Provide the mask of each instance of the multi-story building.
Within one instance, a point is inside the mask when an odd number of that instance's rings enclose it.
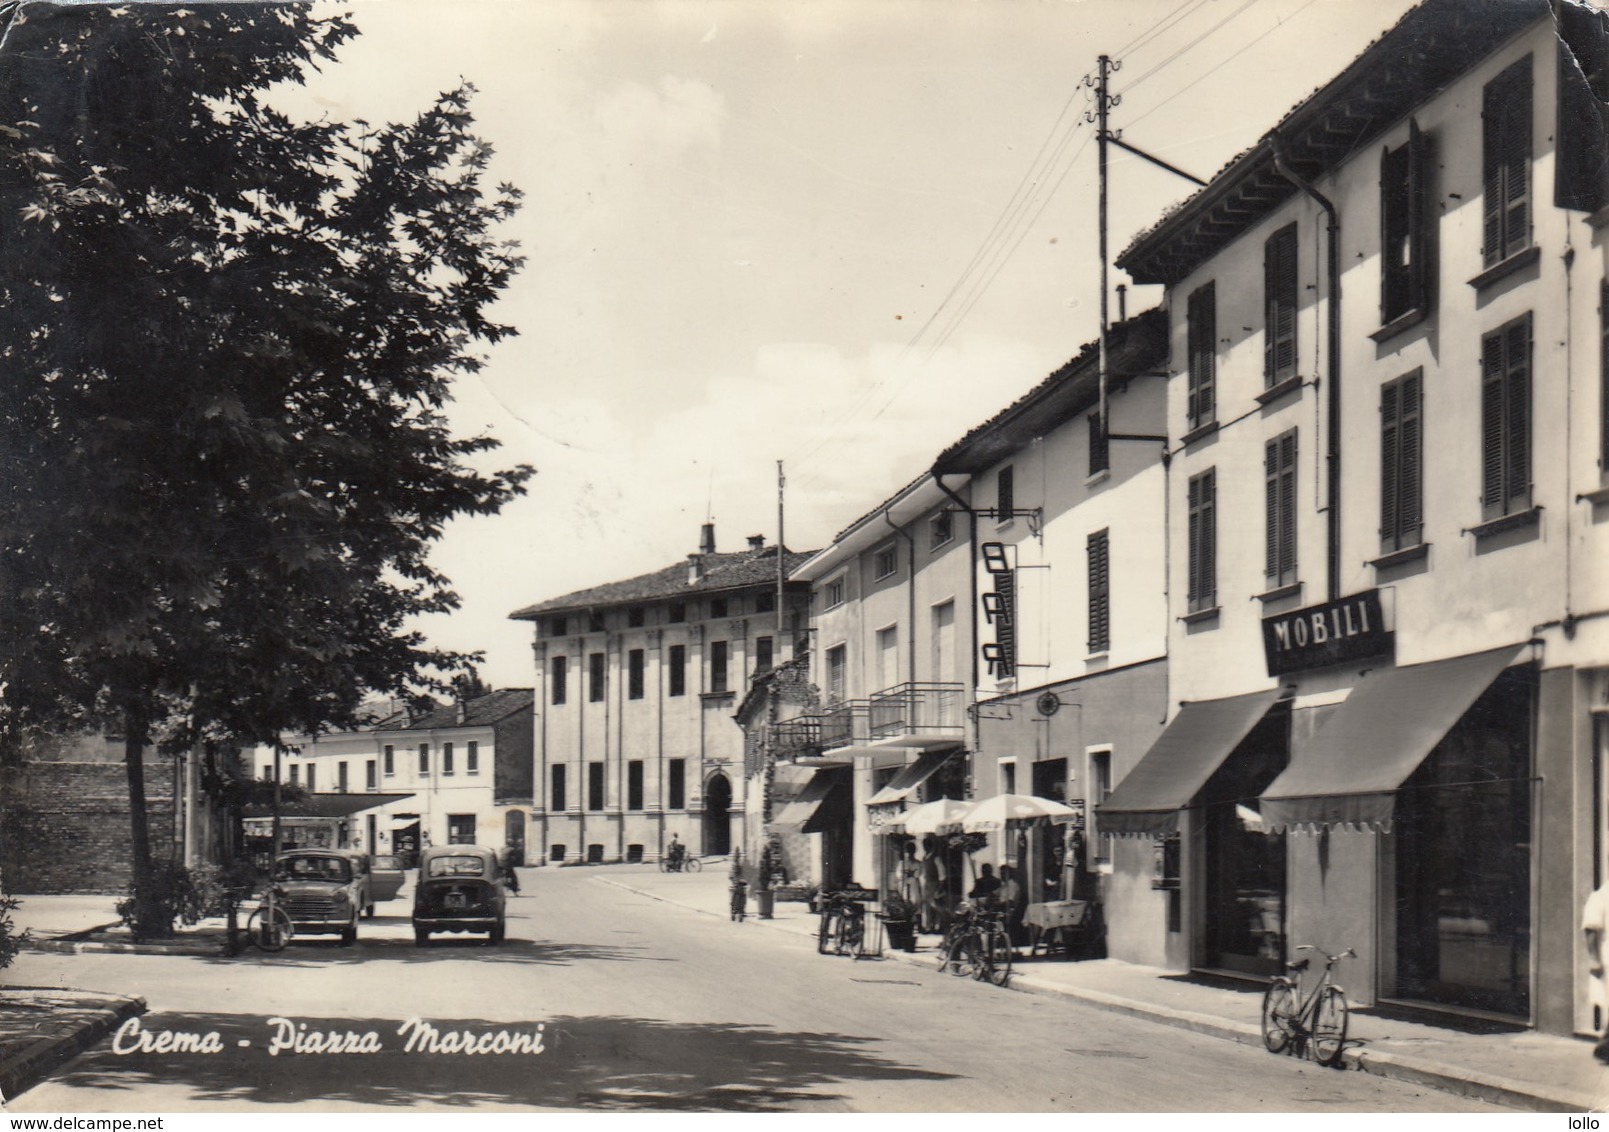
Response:
[[[799,567],[792,576],[811,587],[811,668],[820,703],[816,712],[784,721],[774,755],[795,770],[784,773],[776,796],[795,803],[779,811],[774,827],[792,871],[829,886],[854,881],[876,889],[893,866],[891,841],[880,835],[881,823],[913,801],[962,796],[966,786],[966,722],[973,674],[971,544],[966,500],[926,474],[841,531],[828,546]]]
[[[1609,216],[1604,157],[1609,40],[1605,14],[1574,3],[1426,1],[1116,260],[1137,283],[1166,285],[1174,374],[1169,383],[1168,555],[1170,724],[1098,813],[1102,832],[1143,838],[1178,877],[1178,908],[1163,932],[1172,965],[1253,974],[1274,970],[1297,943],[1358,951],[1345,980],[1354,999],[1500,1017],[1559,1033],[1592,1029],[1577,922],[1585,897],[1609,870],[1609,408]]]
[[[977,797],[1014,792],[1064,801],[1080,814],[1068,823],[1039,822],[992,840],[989,856],[1017,867],[1030,902],[1101,898],[1106,911],[1110,955],[1151,965],[1164,962],[1163,933],[1169,908],[1167,893],[1154,889],[1150,846],[1088,836],[1088,812],[1150,747],[1165,721],[1167,692],[1164,504],[1166,420],[1167,315],[1159,309],[1119,323],[1109,331],[1105,398],[1096,342],[1030,392],[941,454],[931,469],[938,482],[965,476],[972,486],[972,544],[969,549],[982,663],[969,671],[976,698],[973,778]]]
[[[804,587],[786,582],[787,574],[810,555],[765,546],[763,536],[752,536],[746,551],[717,553],[713,524],[704,525],[700,550],[679,565],[536,603],[510,615],[533,623],[539,709],[535,718],[535,801],[531,842],[549,862],[655,860],[674,833],[694,852],[726,854],[741,835],[746,798],[742,791],[743,735],[732,717],[750,679],[803,648],[808,603]]]
[[[308,799],[283,808],[288,841],[409,854],[429,844],[474,844],[525,850],[532,793],[532,689],[510,688],[454,701],[417,716],[402,710],[382,712],[364,729],[313,736],[288,736],[279,762],[282,779],[307,791]],[[272,749],[258,750],[258,777],[271,778],[275,772]],[[259,806],[250,811],[249,831],[260,833],[268,820]]]

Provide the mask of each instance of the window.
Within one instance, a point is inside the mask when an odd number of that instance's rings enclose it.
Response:
[[[728,689],[728,665],[729,647],[727,641],[715,641],[710,644],[709,667],[709,691],[713,694],[725,693]]]
[[[1531,508],[1530,461],[1530,383],[1531,325],[1529,313],[1482,339],[1482,489],[1483,519],[1493,519]]]
[[[1530,245],[1530,197],[1529,170],[1531,155],[1532,81],[1530,56],[1505,70],[1483,89],[1483,253],[1485,265],[1494,266]]]
[[[954,513],[948,510],[941,510],[932,516],[929,521],[929,537],[930,549],[936,549],[947,544],[954,539],[954,525],[953,521]]]
[[[430,774],[430,747],[427,742],[426,744],[420,744],[418,748],[418,773],[422,776]]]
[[[1265,384],[1271,387],[1297,375],[1297,310],[1298,294],[1297,225],[1292,223],[1273,235],[1265,244]]]
[[[1089,610],[1089,653],[1105,653],[1110,648],[1109,552],[1109,532],[1104,530],[1088,536],[1087,547]]]
[[[668,778],[668,789],[667,808],[673,810],[685,810],[686,802],[685,790],[686,778],[686,759],[676,758],[668,760],[667,766]]]
[[[684,623],[686,620],[686,607],[685,603],[677,602],[669,605],[668,610],[668,621],[671,623]]]
[[[567,767],[563,764],[556,764],[551,767],[551,784],[549,802],[549,812],[559,812],[567,809],[567,798],[566,794],[567,780]]]
[[[831,609],[843,604],[845,597],[844,579],[840,577],[827,582],[823,588],[824,604],[825,609]]]
[[[996,520],[1001,523],[1007,522],[1012,518],[1014,509],[1014,470],[1011,465],[1000,469],[996,477]]]
[[[1111,792],[1111,752],[1107,750],[1090,752],[1090,778],[1092,797],[1089,803],[1097,807],[1106,801]],[[1098,836],[1094,850],[1094,863],[1098,866],[1107,866],[1111,862],[1113,836],[1108,834]]]
[[[378,786],[377,769],[377,765],[375,760],[366,760],[365,767],[365,789],[369,791],[377,790]]]
[[[1416,371],[1384,385],[1381,391],[1381,551],[1387,553],[1419,545],[1422,540],[1421,470],[1422,466],[1422,372]]]
[[[344,794],[348,792],[348,764],[345,760],[337,762],[337,791]]]
[[[628,652],[628,697],[633,700],[640,700],[644,698],[645,651],[641,649],[633,649]]]
[[[605,615],[601,612],[595,611],[589,613],[589,632],[597,633],[605,631]]]
[[[604,702],[606,695],[606,655],[601,652],[594,652],[589,655],[589,702]]]
[[[1429,184],[1433,169],[1429,139],[1419,131],[1416,123],[1410,120],[1408,142],[1396,149],[1384,151],[1381,162],[1381,257],[1382,263],[1381,308],[1382,325],[1414,312],[1428,312],[1431,306],[1430,288],[1433,280],[1430,270],[1431,254],[1436,228],[1430,212]]]
[[[896,625],[877,629],[876,638],[876,686],[880,689],[890,688],[898,684],[899,668],[898,629]]]
[[[757,638],[755,652],[755,673],[759,674],[769,671],[773,665],[773,638],[768,636]]]
[[[724,618],[728,616],[728,600],[724,598],[716,598],[711,600],[710,615],[713,618]]]
[[[587,766],[588,770],[588,796],[587,807],[589,811],[601,811],[604,807],[605,764],[601,762],[589,762]]]
[[[466,745],[466,773],[472,775],[478,774],[478,741],[468,741]]]
[[[1104,427],[1099,410],[1088,417],[1088,445],[1089,449],[1088,474],[1093,476],[1109,469],[1109,429]]]
[[[755,612],[774,612],[776,607],[776,593],[771,590],[762,590],[755,595]]]
[[[846,663],[847,655],[846,646],[839,645],[828,649],[826,655],[827,678],[825,690],[829,706],[843,702],[846,689]]]
[[[1001,793],[1012,794],[1016,792],[1016,766],[1015,759],[1007,760],[1002,759],[999,764],[999,769],[1001,788]]]
[[[394,748],[392,745],[385,745],[383,749],[383,772],[387,777],[395,775]]]
[[[564,705],[567,701],[567,656],[557,656],[552,658],[550,673],[551,685],[551,701],[553,705]]]
[[[1216,607],[1216,531],[1215,508],[1215,468],[1190,478],[1188,485],[1188,611],[1193,613]]]
[[[985,646],[984,657],[989,663],[990,675],[1000,679],[1006,679],[1014,676],[1017,658],[1015,632],[1015,573],[1009,571],[990,575],[995,587],[992,601],[988,600],[990,595],[984,594],[986,615],[994,626],[995,640],[993,647]]]
[[[630,760],[627,765],[627,809],[636,811],[643,809],[644,762],[640,760]]]
[[[290,782],[293,784],[299,784],[300,780],[300,764],[290,764]]]
[[[316,765],[309,763],[306,768],[306,788],[310,794],[316,791],[315,778]]]
[[[446,741],[442,746],[442,775],[453,775],[455,770],[454,763],[454,744]]]
[[[1214,283],[1209,283],[1190,294],[1187,304],[1187,342],[1188,364],[1187,427],[1192,430],[1215,420],[1216,312]]]
[[[632,607],[628,609],[628,627],[633,628],[643,627],[645,623],[645,611],[643,607]]]
[[[1297,430],[1293,429],[1266,443],[1265,451],[1265,569],[1266,581],[1270,589],[1294,584],[1297,579],[1296,495]]]
[[[476,816],[472,814],[448,814],[447,818],[448,834],[448,845],[473,845],[477,844],[476,829]]]
[[[550,625],[550,635],[553,637],[561,637],[565,635],[568,629],[567,618],[560,616],[551,618]]]
[[[897,544],[888,544],[877,551],[874,558],[874,580],[881,580],[889,577],[896,573],[898,568],[898,561]]]
[[[678,644],[670,647],[669,656],[668,695],[672,697],[684,696],[686,687],[686,646]]]

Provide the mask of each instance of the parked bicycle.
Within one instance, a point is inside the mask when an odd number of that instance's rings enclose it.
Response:
[[[1006,924],[1004,911],[992,908],[963,905],[953,920],[941,945],[940,968],[958,977],[970,976],[1003,987],[1010,977],[1014,951]]]
[[[1348,1006],[1343,989],[1333,981],[1333,967],[1343,958],[1357,956],[1351,947],[1331,957],[1312,945],[1300,945],[1295,950],[1316,952],[1325,958],[1324,972],[1306,998],[1302,997],[1301,974],[1311,966],[1311,956],[1287,963],[1288,975],[1275,976],[1265,993],[1262,1011],[1262,1032],[1265,1048],[1276,1054],[1289,1049],[1300,1056],[1311,1043],[1315,1061],[1329,1067],[1339,1064],[1345,1048],[1348,1020]]]
[[[288,914],[278,901],[284,895],[278,885],[271,883],[266,886],[261,901],[248,920],[246,934],[248,942],[266,952],[279,952],[291,941],[294,934],[293,924]]]
[[[820,916],[818,930],[818,953],[826,954],[830,951],[860,959],[866,951],[865,909],[862,903],[845,892],[822,893],[820,900]]]

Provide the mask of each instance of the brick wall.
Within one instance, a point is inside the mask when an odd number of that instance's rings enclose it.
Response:
[[[38,750],[19,767],[0,770],[0,884],[10,894],[81,893],[122,893],[131,879],[127,770],[122,761],[121,746],[96,741]],[[144,759],[150,842],[154,858],[162,859],[170,850],[174,840],[173,760],[150,754]]]

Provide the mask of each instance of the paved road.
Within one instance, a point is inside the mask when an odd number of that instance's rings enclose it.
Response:
[[[10,1104],[12,1111],[179,1111],[296,1105],[321,1111],[396,1108],[653,1111],[1497,1111],[1490,1106],[1358,1073],[1336,1071],[1054,999],[1005,991],[897,961],[862,961],[816,956],[810,941],[756,923],[734,924],[624,891],[601,878],[629,879],[629,870],[529,870],[526,893],[512,902],[508,942],[492,949],[472,937],[445,937],[423,950],[414,947],[403,902],[390,903],[351,949],[324,942],[297,943],[281,955],[222,960],[151,956],[26,954],[9,973],[16,984],[73,986],[141,994],[152,1009],[140,1022],[147,1033],[186,1032],[219,1052],[138,1051],[120,1055],[103,1043]],[[445,1034],[541,1036],[541,1053],[408,1053],[403,1025],[414,1016]],[[271,1052],[271,1038],[299,1033],[373,1034],[378,1054]]]

